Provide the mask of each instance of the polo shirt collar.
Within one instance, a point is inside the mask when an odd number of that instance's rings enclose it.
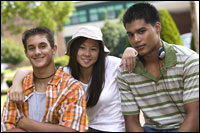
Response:
[[[166,72],[167,68],[170,68],[176,65],[177,63],[176,51],[174,49],[171,45],[166,42],[162,41],[165,53],[167,54],[165,54],[164,63],[162,69],[161,68],[162,73]],[[134,68],[134,73],[140,74],[145,76],[148,77],[152,78],[152,75],[149,73],[148,72],[144,67],[142,61],[141,62],[137,56],[137,62],[135,70]],[[154,78],[153,78],[154,80],[156,79]]]

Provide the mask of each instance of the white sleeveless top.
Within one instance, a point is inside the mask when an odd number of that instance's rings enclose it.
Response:
[[[105,80],[105,84],[101,94],[99,100],[95,106],[91,108],[87,108],[88,122],[89,127],[99,130],[103,131],[120,132],[125,132],[125,127],[124,118],[122,114],[121,107],[121,100],[119,91],[117,85],[117,70],[120,64],[121,60],[122,59],[112,56],[107,56],[106,59],[106,65]],[[67,73],[71,74],[70,70],[68,67],[64,67],[64,71]],[[88,86],[88,85],[82,83],[85,88],[86,86],[86,91]]]

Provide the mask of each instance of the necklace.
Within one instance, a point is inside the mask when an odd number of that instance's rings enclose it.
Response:
[[[41,78],[36,77],[34,73],[33,74],[34,78],[37,79],[46,79],[52,77],[54,74],[55,76],[56,70],[53,74],[47,77]]]

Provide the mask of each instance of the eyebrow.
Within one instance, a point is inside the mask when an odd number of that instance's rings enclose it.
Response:
[[[97,47],[98,49],[99,45],[92,44],[92,47]],[[83,42],[80,46],[84,45],[85,46],[87,45],[84,43]]]
[[[41,42],[38,44],[48,44],[45,42]],[[27,44],[27,46],[34,46],[34,44]]]
[[[138,32],[142,30],[145,30],[146,28],[147,27],[142,27],[136,30]]]
[[[136,32],[138,32],[142,30],[146,30],[146,27],[142,27],[136,30]],[[129,31],[127,31],[127,34],[135,34]]]

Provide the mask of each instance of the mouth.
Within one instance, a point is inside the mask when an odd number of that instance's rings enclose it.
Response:
[[[137,46],[134,48],[138,51],[142,50],[143,48],[144,50],[145,45],[139,45],[141,46]]]
[[[43,59],[45,57],[37,57],[32,59],[38,61]]]
[[[82,61],[86,64],[90,62],[90,59],[82,59]]]

